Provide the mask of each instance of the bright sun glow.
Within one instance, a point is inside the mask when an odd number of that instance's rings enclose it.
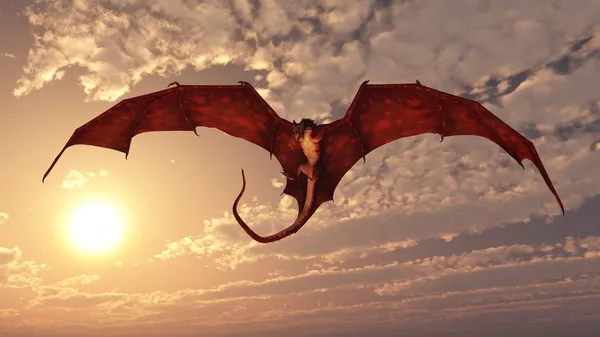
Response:
[[[114,208],[106,204],[95,203],[85,205],[76,210],[71,220],[69,228],[69,236],[80,249],[91,252],[101,252],[106,251],[112,248],[120,241],[123,231],[123,226],[121,217]]]

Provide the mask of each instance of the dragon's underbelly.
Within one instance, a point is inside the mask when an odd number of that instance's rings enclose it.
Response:
[[[310,138],[310,136],[305,136],[301,141],[301,146],[304,154],[310,163],[314,165],[318,161],[320,154],[320,147],[318,143],[313,142]]]

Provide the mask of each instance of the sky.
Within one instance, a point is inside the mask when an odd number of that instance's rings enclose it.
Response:
[[[458,336],[595,336],[600,324],[600,1],[539,1],[249,0],[21,0],[0,0],[0,137],[0,333],[1,337],[126,336]],[[250,82],[283,118],[313,118],[322,123],[342,118],[360,83],[413,83],[417,79],[424,85],[479,101],[500,118],[533,141],[565,206],[565,217],[533,164],[526,160],[524,170],[498,146],[480,137],[448,137],[440,144],[438,135],[429,134],[402,139],[381,147],[356,164],[341,181],[332,202],[325,203],[297,234],[270,245],[255,244],[238,226],[229,210],[241,187],[240,168],[245,170],[248,183],[240,214],[259,234],[268,235],[291,224],[297,212],[296,203],[281,194],[284,182],[279,163],[260,147],[212,129],[198,128],[199,138],[191,132],[145,133],[134,138],[128,158],[116,151],[88,146],[69,147],[43,185],[40,178],[74,130],[123,99],[164,89],[172,81],[188,84],[234,84],[241,80]],[[112,208],[121,219],[122,233],[112,247],[95,252],[72,236],[77,211],[100,203]]]

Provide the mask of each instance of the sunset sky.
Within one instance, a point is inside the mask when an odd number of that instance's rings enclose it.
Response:
[[[0,0],[0,168],[0,337],[191,336],[473,336],[597,336],[600,325],[600,1],[370,0]],[[338,186],[334,202],[325,203],[299,233],[269,246],[252,242],[231,216],[231,206],[241,187],[240,168],[249,180],[240,214],[259,234],[270,234],[290,225],[298,211],[293,198],[280,196],[284,185],[280,164],[262,148],[214,129],[198,128],[199,138],[191,132],[146,133],[135,137],[127,160],[121,152],[90,146],[71,146],[42,185],[41,177],[74,130],[123,99],[164,89],[172,81],[188,84],[231,84],[248,80],[280,115],[290,120],[306,117],[325,123],[342,117],[361,82],[403,83],[417,80],[427,86],[476,100],[533,141],[566,208],[565,217],[535,167],[525,160],[525,171],[497,145],[478,137],[450,137],[440,143],[438,134],[402,139],[377,149],[355,165]],[[89,238],[77,228],[98,221],[103,229]],[[114,213],[115,221],[85,211],[95,208]]]

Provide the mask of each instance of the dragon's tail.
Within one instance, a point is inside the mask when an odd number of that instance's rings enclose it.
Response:
[[[307,195],[305,203],[303,206],[296,219],[291,225],[275,234],[267,236],[261,236],[252,230],[239,215],[237,209],[238,204],[245,191],[246,185],[246,181],[243,169],[241,169],[243,184],[240,192],[233,204],[233,215],[239,224],[252,239],[260,243],[269,243],[278,241],[295,233],[307,222],[310,217],[313,204],[314,188],[315,182],[308,178],[307,191]]]

